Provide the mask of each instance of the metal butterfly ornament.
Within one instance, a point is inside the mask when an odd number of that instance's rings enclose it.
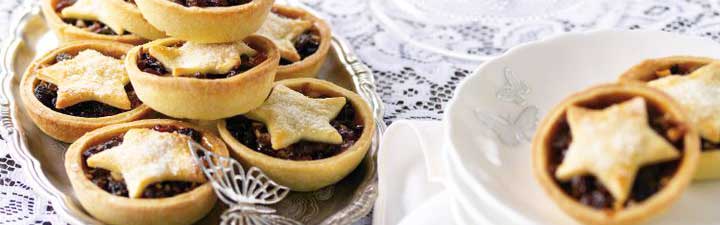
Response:
[[[221,156],[207,150],[199,144],[191,141],[188,144],[195,161],[200,167],[212,186],[219,199],[223,202],[229,205],[229,209],[224,212],[221,216],[221,225],[301,225],[301,223],[292,219],[277,215],[275,209],[268,207],[279,202],[283,199],[290,193],[290,189],[284,186],[278,184],[266,176],[260,169],[253,167],[246,171],[238,161],[229,157]]]

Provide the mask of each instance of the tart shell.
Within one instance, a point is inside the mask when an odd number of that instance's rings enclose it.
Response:
[[[280,65],[276,75],[276,80],[281,80],[285,79],[309,77],[316,77],[318,71],[324,63],[330,48],[332,36],[329,25],[323,20],[300,8],[278,5],[274,5],[272,9],[273,12],[286,17],[290,18],[306,20],[314,22],[312,29],[320,36],[320,44],[316,52],[300,61],[287,65]]]
[[[231,155],[241,161],[244,165],[258,167],[272,179],[282,185],[288,186],[292,191],[313,191],[338,182],[356,168],[365,156],[370,146],[375,127],[374,121],[369,107],[365,101],[358,95],[329,82],[310,78],[296,78],[277,82],[295,90],[301,90],[324,95],[330,97],[346,97],[355,109],[358,116],[364,126],[363,132],[355,144],[337,155],[325,159],[305,161],[298,161],[275,158],[256,151],[247,147],[234,138],[227,128],[225,120],[218,121],[218,129],[223,140],[227,143],[231,150]]]
[[[86,177],[83,167],[82,154],[87,148],[100,143],[133,128],[150,128],[156,125],[171,125],[195,129],[203,135],[204,145],[220,155],[227,156],[228,152],[223,142],[211,132],[188,123],[165,119],[152,119],[108,126],[88,133],[71,145],[65,155],[65,168],[74,190],[76,196],[84,208],[94,217],[108,224],[121,225],[128,224],[145,225],[156,224],[179,225],[191,224],[205,216],[214,206],[217,199],[209,182],[201,185],[190,191],[172,197],[152,199],[134,199],[113,195],[100,188]]]
[[[673,56],[654,59],[648,59],[633,67],[621,75],[619,79],[621,83],[639,82],[643,83],[658,79],[654,72],[669,68],[673,65],[681,65],[681,67],[687,68],[694,70],[711,63],[716,60],[711,58],[687,56]],[[697,171],[695,175],[695,180],[709,180],[720,179],[720,149],[713,149],[701,152],[700,160],[699,162]]]
[[[139,54],[144,46],[157,45],[163,45],[168,46],[185,42],[179,39],[172,38],[157,40],[142,46],[138,46],[129,51],[125,62],[129,77],[139,98],[146,104],[155,110],[172,117],[205,120],[212,120],[225,118],[244,113],[260,106],[270,92],[280,57],[275,45],[269,39],[254,35],[246,38],[244,42],[259,52],[264,52],[267,58],[264,62],[245,72],[232,77],[220,79],[202,79],[187,77],[159,76],[141,71],[137,63]]]
[[[548,171],[550,164],[551,138],[558,128],[560,123],[565,117],[566,111],[569,106],[578,104],[582,102],[588,102],[601,97],[630,96],[639,96],[656,106],[662,111],[676,119],[675,121],[687,121],[684,110],[671,98],[660,91],[638,84],[610,84],[597,86],[571,96],[558,105],[545,117],[536,133],[532,143],[532,163],[534,174],[542,187],[559,206],[572,217],[581,222],[588,224],[635,224],[640,223],[665,210],[682,195],[683,191],[689,184],[696,169],[699,158],[699,137],[697,131],[690,125],[686,124],[689,129],[683,137],[684,145],[684,153],[674,176],[663,189],[644,201],[617,211],[611,209],[599,210],[586,205],[582,204],[565,193],[556,182]]]
[[[236,6],[220,7],[188,7],[166,0],[136,0],[135,2],[144,16],[152,25],[165,32],[169,35],[181,39],[201,43],[221,43],[239,41],[254,33],[260,28],[271,8],[274,0],[254,0],[248,3]]]
[[[62,42],[69,42],[83,40],[94,40],[113,41],[136,45],[148,42],[139,36],[133,34],[121,35],[107,35],[90,32],[66,23],[62,19],[56,11],[54,6],[57,4],[58,0],[41,0],[41,7],[46,21],[49,26]]]
[[[108,17],[113,20],[118,21],[123,21],[124,28],[136,35],[149,40],[154,40],[163,38],[168,36],[165,33],[159,30],[148,23],[140,12],[136,5],[134,5],[123,0],[105,0],[110,8],[111,7],[115,10],[108,10]]]
[[[153,112],[149,107],[144,104],[137,107],[129,111],[106,117],[90,118],[79,117],[63,114],[45,106],[34,96],[34,88],[38,81],[36,74],[37,70],[46,65],[55,61],[55,56],[60,53],[65,53],[67,52],[76,53],[86,49],[94,49],[106,55],[113,56],[120,59],[134,46],[126,44],[103,41],[85,41],[70,43],[47,53],[33,62],[23,76],[20,86],[20,94],[26,113],[43,132],[55,139],[69,143],[74,141],[85,133],[104,126],[132,121],[140,119],[148,115]]]

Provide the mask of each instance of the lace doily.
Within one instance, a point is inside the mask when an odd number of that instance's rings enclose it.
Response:
[[[358,55],[375,73],[378,91],[386,106],[385,120],[388,124],[397,119],[440,119],[446,102],[450,99],[457,84],[475,68],[480,62],[458,60],[430,52],[405,42],[379,24],[370,9],[367,0],[301,0],[307,5],[318,12],[332,24],[334,33],[347,39]],[[720,1],[682,0],[666,0],[627,1],[609,0],[583,7],[581,11],[563,13],[542,20],[519,22],[478,23],[465,26],[433,27],[423,29],[437,29],[436,42],[450,44],[462,42],[471,42],[476,44],[463,48],[467,53],[483,55],[496,55],[515,45],[566,32],[611,28],[626,29],[653,29],[706,37],[720,42]],[[52,204],[32,190],[26,182],[24,167],[16,162],[10,155],[4,142],[0,140],[0,224],[66,224],[54,210]],[[23,0],[5,0],[0,3],[0,33],[7,34],[9,19],[20,15],[14,10]],[[371,219],[367,217],[357,224],[370,224]],[[0,35],[2,40],[7,35]]]

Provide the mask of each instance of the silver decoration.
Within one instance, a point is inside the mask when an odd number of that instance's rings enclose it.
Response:
[[[229,157],[221,156],[207,150],[202,146],[192,141],[188,142],[188,144],[192,155],[197,165],[200,166],[207,179],[212,185],[219,199],[231,207],[221,215],[221,225],[233,225],[237,224],[248,225],[279,224],[296,225],[300,225],[301,223],[291,219],[276,215],[272,215],[277,211],[264,205],[276,204],[285,198],[290,191],[287,187],[278,184],[266,176],[261,170],[256,167],[252,167],[246,172],[238,161]]]
[[[539,108],[533,105],[527,105],[527,96],[531,93],[531,88],[523,81],[516,78],[513,74],[512,70],[506,67],[503,71],[504,84],[500,86],[496,92],[496,97],[499,101],[511,103],[519,108],[517,113],[513,114],[504,114],[498,115],[478,109],[474,109],[474,115],[482,125],[491,131],[501,143],[510,146],[515,146],[530,141],[539,120]]]

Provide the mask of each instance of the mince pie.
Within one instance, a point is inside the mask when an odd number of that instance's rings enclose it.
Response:
[[[22,79],[20,87],[20,94],[26,110],[27,114],[43,132],[56,139],[66,142],[72,142],[85,133],[103,126],[137,120],[152,112],[150,108],[144,105],[136,95],[133,87],[130,83],[123,61],[126,53],[133,46],[126,44],[102,41],[86,41],[86,42],[67,45],[51,51],[33,62]]]
[[[629,70],[620,78],[621,82],[645,82],[650,86],[661,90],[671,96],[689,111],[690,120],[698,129],[701,139],[701,157],[695,179],[702,180],[720,178],[720,98],[716,97],[720,95],[720,62],[707,58],[678,56],[647,60]]]
[[[532,143],[533,170],[543,188],[560,207],[577,220],[589,224],[635,224],[654,216],[670,206],[682,193],[691,181],[698,163],[700,141],[694,127],[689,123],[681,106],[661,92],[640,84],[616,84],[599,86],[571,96],[553,109],[544,120]]]
[[[267,16],[274,0],[228,0],[224,1],[208,0],[135,0],[135,2],[146,19],[153,25],[173,37],[185,40],[201,43],[223,43],[240,41],[257,31]]]
[[[276,76],[276,80],[304,77],[315,77],[318,71],[324,62],[329,50],[331,43],[331,32],[329,26],[321,19],[302,9],[293,7],[278,5],[274,5],[268,17],[257,33],[271,39],[278,47],[281,57],[280,64]]]
[[[221,136],[230,147],[232,155],[247,166],[254,166],[259,168],[275,181],[296,191],[313,191],[337,182],[354,170],[364,157],[368,150],[375,127],[370,109],[364,100],[356,94],[326,81],[308,78],[297,78],[277,82],[267,100],[259,107],[245,114],[226,119],[217,124]]]
[[[46,21],[61,41],[67,42],[79,40],[97,40],[114,41],[132,44],[142,44],[147,40],[130,32],[130,29],[143,26],[136,23],[137,16],[130,16],[130,12],[123,15],[131,17],[126,18],[117,15],[123,14],[128,6],[117,8],[112,8],[111,4],[118,4],[110,2],[119,0],[41,0],[41,6]],[[147,38],[152,38],[152,36],[147,36]]]
[[[222,141],[211,132],[187,123],[164,119],[152,119],[108,126],[86,134],[70,146],[65,156],[65,168],[76,195],[84,209],[96,218],[106,223],[115,225],[134,224],[138,225],[151,224],[169,224],[176,225],[191,224],[203,217],[215,206],[216,198],[212,187],[193,158],[188,143],[193,141],[222,156],[228,156],[227,148]]]
[[[279,54],[274,44],[269,40],[261,36],[253,35],[240,42],[213,44],[200,44],[193,42],[188,42],[173,38],[157,40],[135,48],[130,51],[125,63],[128,70],[130,79],[134,85],[139,98],[149,106],[157,111],[172,117],[208,120],[224,118],[244,113],[260,105],[270,92],[279,59]]]

